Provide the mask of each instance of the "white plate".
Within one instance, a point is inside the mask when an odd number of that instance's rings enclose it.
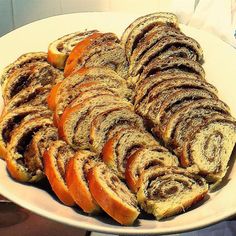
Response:
[[[209,199],[196,208],[178,216],[159,222],[150,217],[142,216],[134,226],[124,227],[117,224],[106,216],[91,217],[83,213],[79,210],[64,206],[53,198],[54,197],[44,190],[28,185],[21,184],[14,181],[9,177],[5,168],[5,163],[0,160],[0,193],[23,207],[28,209],[38,214],[57,221],[77,227],[88,229],[92,231],[99,231],[120,234],[137,234],[172,233],[187,231],[206,226],[226,218],[236,213],[236,165],[233,165],[225,186],[218,191],[209,195]],[[114,32],[120,35],[125,28],[139,15],[135,14],[106,13],[83,13],[58,16],[35,22],[18,29],[0,38],[0,65],[1,69],[22,54],[31,51],[46,51],[49,43],[61,36],[71,32],[87,29],[98,29],[102,31],[109,31]],[[206,72],[207,80],[216,86],[219,90],[221,98],[230,105],[233,114],[236,115],[236,94],[234,90],[236,83],[236,54],[235,50],[217,38],[209,34],[189,27],[183,26],[182,28],[185,33],[199,41],[204,50],[205,60],[204,68]]]

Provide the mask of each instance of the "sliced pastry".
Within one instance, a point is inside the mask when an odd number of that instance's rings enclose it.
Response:
[[[219,114],[215,114],[208,119],[204,122],[196,127],[195,129],[184,142],[181,157],[180,155],[181,164],[185,167],[192,166],[196,166],[198,169],[200,174],[206,176],[207,181],[216,185],[221,182],[222,179],[225,175],[228,168],[227,166],[236,142],[236,123],[235,119],[227,115]]]
[[[52,142],[50,146],[45,152],[43,156],[44,163],[45,173],[50,184],[53,190],[56,195],[60,200],[62,203],[68,206],[72,206],[76,204],[75,203],[70,193],[69,192],[65,179],[66,167],[69,161],[74,155],[74,151],[64,142],[60,140],[59,140]]]
[[[106,142],[103,148],[102,152],[102,156],[103,160],[109,167],[115,171],[120,178],[124,179],[125,177],[125,170],[127,161],[132,154],[133,153],[138,149],[140,148],[157,147],[161,145],[148,133],[142,130],[140,130],[134,127],[129,127],[131,128],[126,128],[121,130],[118,132]]]
[[[150,31],[152,28],[157,27],[160,25],[165,25],[170,26],[176,28],[178,28],[178,21],[177,16],[171,13],[163,12],[158,12],[150,14],[149,14],[136,19],[136,20],[129,25],[125,30],[121,38],[121,42],[125,49],[126,56],[129,61],[131,56],[133,52],[133,51],[138,43],[148,31]]]
[[[47,127],[53,127],[52,119],[48,118],[40,117],[26,121],[22,123],[12,132],[11,139],[7,146],[7,153],[6,158],[7,168],[11,176],[16,180],[22,182],[36,182],[40,180],[44,177],[44,172],[41,168],[30,170],[25,159],[25,152],[33,137],[38,131]]]
[[[87,175],[89,170],[99,163],[99,160],[95,153],[93,153],[89,151],[81,150],[82,151],[77,151],[74,156],[69,162],[66,169],[66,182],[70,193],[77,205],[81,207],[84,212],[89,213],[96,213],[100,211],[100,208],[96,202],[93,198],[90,192],[87,180]]]
[[[3,70],[0,74],[0,78],[2,89],[4,89],[9,77],[14,71],[19,69],[20,68],[24,68],[29,67],[36,62],[46,62],[47,60],[47,53],[43,52],[31,52],[22,55],[13,62],[3,69]]]
[[[86,99],[80,103],[74,106],[66,108],[62,115],[60,121],[58,125],[60,137],[73,147],[75,149],[90,149],[90,142],[89,138],[90,128],[92,121],[97,115],[107,110],[123,107],[128,109],[132,109],[131,104],[124,100],[119,97],[109,94],[102,94],[104,95],[95,94],[94,96]],[[93,110],[98,107],[95,111]]]
[[[70,54],[68,58],[65,66],[64,73],[65,77],[70,75],[77,70],[83,67],[97,67],[97,66],[109,68],[117,72],[121,77],[125,78],[127,74],[128,66],[123,47],[120,45],[119,40],[115,34],[111,33],[94,33],[77,44]]]
[[[157,220],[178,214],[179,213],[185,211],[190,207],[198,202],[204,198],[208,191],[208,186],[205,179],[195,174],[190,173],[184,169],[177,167],[165,167],[155,166],[143,172],[140,182],[140,187],[137,196],[138,201],[142,209],[148,213],[153,214]]]
[[[104,145],[111,136],[112,138],[115,128],[129,125],[137,128],[138,129],[145,130],[144,127],[143,119],[135,113],[129,108],[125,107],[126,108],[114,108],[106,111],[100,114],[96,117],[93,120],[91,124],[90,135],[90,142],[92,149],[96,151],[97,153],[101,153],[102,149]]]
[[[31,65],[31,67],[23,68],[16,70],[9,76],[6,84],[3,90],[3,98],[6,105],[9,101],[11,99],[15,96],[20,92],[27,88],[32,87],[36,85],[41,85],[42,87],[46,87],[46,86],[50,87],[62,80],[64,78],[62,72],[45,62],[37,62]]]
[[[94,30],[90,30],[88,31],[71,33],[60,38],[56,40],[49,44],[48,50],[48,54],[47,58],[48,62],[54,66],[59,69],[64,69],[66,61],[69,55],[75,46],[81,41],[90,35],[98,31]]]
[[[125,184],[119,179],[117,175],[110,170],[104,163],[100,163],[91,168],[88,173],[87,177],[90,191],[93,197],[100,207],[109,215],[118,222],[123,225],[130,225],[134,223],[140,213],[135,195],[131,192]]]
[[[38,117],[51,117],[52,115],[51,113],[46,107],[42,106],[24,106],[26,107],[21,107],[13,110],[13,111],[7,113],[0,118],[0,157],[4,159],[6,158],[7,152],[7,145],[10,141],[12,136],[12,133],[16,127],[17,127],[22,123],[28,120],[28,121],[34,119]]]
[[[140,186],[140,178],[143,172],[154,166],[178,166],[179,164],[178,158],[163,147],[157,147],[155,148],[140,148],[138,149],[128,158],[126,167],[125,172],[125,178],[126,182],[131,190],[136,193],[138,190]]]

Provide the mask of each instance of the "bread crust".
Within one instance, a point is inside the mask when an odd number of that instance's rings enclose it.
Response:
[[[123,225],[132,225],[138,216],[139,214],[138,208],[132,207],[124,203],[122,199],[113,196],[109,189],[104,187],[104,186],[101,182],[98,170],[98,166],[94,166],[88,173],[88,177],[89,187],[92,195],[101,208],[114,219],[118,222]]]

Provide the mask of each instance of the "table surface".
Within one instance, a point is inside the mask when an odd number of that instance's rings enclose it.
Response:
[[[100,236],[104,235],[103,233],[91,232],[53,221],[43,217],[37,215],[11,202],[0,196],[0,235],[17,236],[20,234],[26,236],[38,235],[43,236],[69,236],[73,235],[84,236]],[[232,236],[236,235],[236,217],[226,220],[201,230],[186,233],[178,234],[171,235],[173,236],[192,236],[223,235]],[[106,235],[109,236],[116,236],[114,235]]]

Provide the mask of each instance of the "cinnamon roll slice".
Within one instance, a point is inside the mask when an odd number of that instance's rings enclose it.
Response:
[[[183,142],[188,135],[187,133],[189,130],[190,134],[200,122],[216,113],[230,115],[230,110],[228,106],[223,102],[218,99],[203,99],[196,102],[193,102],[187,105],[180,108],[179,110],[172,114],[162,132],[162,138],[167,145],[171,145],[174,149],[178,147],[181,147]]]
[[[0,75],[0,80],[3,91],[8,80],[8,78],[14,71],[19,69],[20,68],[25,68],[29,67],[36,62],[46,62],[47,60],[47,53],[43,52],[28,52],[30,53],[23,54],[12,63],[8,65],[8,66],[4,68]]]
[[[123,225],[130,225],[134,223],[140,213],[135,195],[131,193],[127,186],[118,178],[116,174],[111,171],[104,163],[100,163],[91,168],[87,176],[88,181],[90,190],[93,197],[100,207],[109,215],[118,222]]]
[[[74,155],[74,151],[64,142],[60,140],[59,140],[52,142],[50,146],[44,153],[43,157],[44,163],[45,173],[53,191],[62,203],[68,206],[73,206],[76,204],[75,203],[68,189],[65,179],[66,171],[66,167],[69,161]]]
[[[8,113],[1,117],[0,122],[0,157],[4,159],[6,158],[7,152],[7,145],[10,141],[14,130],[16,128],[22,123],[28,120],[30,120],[34,119],[38,117],[49,117],[52,115],[50,111],[45,107],[43,106],[28,106],[24,107],[21,107],[14,110]]]
[[[158,84],[149,91],[148,91],[147,95],[142,97],[142,101],[141,99],[138,104],[135,105],[135,109],[137,113],[142,115],[146,117],[148,113],[151,106],[153,107],[155,111],[159,110],[161,105],[166,99],[168,95],[170,95],[179,90],[194,89],[199,89],[208,91],[210,95],[208,96],[214,97],[214,93],[216,96],[218,92],[216,88],[212,85],[208,83],[203,80],[195,79],[190,79],[178,78],[176,79],[166,80]]]
[[[227,170],[227,165],[236,142],[236,123],[235,119],[227,115],[219,114],[215,114],[200,125],[195,129],[185,141],[183,145],[183,149],[182,154],[180,157],[181,163],[184,166],[195,166],[199,169],[199,173],[206,176],[207,181],[216,185],[220,183],[225,174]]]
[[[78,32],[72,33],[64,36],[56,40],[49,44],[48,50],[48,54],[47,59],[50,64],[59,69],[64,69],[66,61],[69,55],[75,46],[81,41],[90,35],[98,31],[96,30],[88,30],[90,31]]]
[[[118,37],[112,33],[94,33],[83,40],[77,44],[70,54],[68,58],[65,66],[64,73],[65,77],[69,76],[73,72],[83,67],[89,68],[90,67],[99,67],[97,66],[109,68],[117,72],[121,77],[125,78],[127,74],[128,66],[123,47],[120,45]]]
[[[80,92],[82,88],[85,89],[84,85],[81,84],[87,83],[91,83],[100,82],[106,84],[106,88],[111,88],[116,93],[125,98],[130,99],[132,92],[127,86],[126,81],[122,78],[115,72],[108,68],[94,67],[89,68],[85,68],[81,69],[74,74],[65,79],[61,84],[57,85],[52,89],[48,99],[48,104],[51,109],[55,110],[56,105],[60,103],[64,104],[68,104],[74,99],[78,96],[78,92]],[[67,92],[70,91],[70,93]]]
[[[32,171],[29,168],[25,159],[25,152],[33,137],[38,131],[47,127],[53,127],[52,120],[49,118],[40,117],[26,121],[21,124],[12,132],[11,139],[7,147],[7,157],[6,155],[7,168],[11,176],[16,180],[22,182],[36,182],[42,179],[44,176],[43,170],[39,169]]]
[[[110,94],[106,94],[100,95],[97,94],[92,97],[86,99],[80,103],[74,106],[69,107],[66,109],[61,117],[58,127],[59,127],[59,133],[60,137],[73,147],[75,149],[89,149],[90,147],[89,137],[90,127],[93,118],[97,115],[107,110],[114,108],[125,107],[128,109],[132,109],[132,105],[119,97]]]
[[[36,106],[45,106],[46,109],[47,107],[47,97],[50,91],[50,88],[47,87],[45,88],[40,85],[35,85],[35,86],[27,88],[23,90],[13,97],[7,104],[3,109],[2,115],[6,115],[5,114],[21,107]]]
[[[165,25],[170,26],[176,28],[178,28],[178,20],[175,14],[164,12],[156,12],[158,13],[154,13],[143,16],[139,18],[138,18],[127,27],[124,32],[121,38],[121,42],[125,49],[126,56],[129,61],[132,54],[134,50],[139,42],[144,36],[150,30],[155,27],[159,27],[161,25]]]
[[[49,64],[45,62],[37,62],[39,63],[34,63],[31,67],[26,69],[24,68],[20,68],[10,75],[4,89],[3,90],[3,97],[6,104],[8,103],[10,99],[11,99],[20,92],[29,87],[32,87],[36,85],[40,85],[44,87],[48,86],[50,87],[60,81],[64,78],[61,72],[53,67]]]
[[[158,147],[154,148],[140,148],[137,150],[128,158],[126,167],[125,172],[125,178],[126,182],[131,190],[136,193],[138,190],[140,186],[140,177],[144,171],[148,170],[154,166],[178,166],[179,164],[178,158],[163,147]]]
[[[201,64],[193,60],[185,58],[179,57],[170,57],[163,59],[155,58],[148,63],[143,71],[140,76],[138,81],[144,80],[150,77],[151,76],[158,74],[159,72],[168,70],[177,69],[183,71],[185,71],[196,74],[203,78],[205,78],[205,72]]]
[[[126,107],[124,108],[114,108],[106,111],[100,114],[95,118],[93,120],[91,124],[90,135],[90,142],[91,146],[97,153],[101,153],[103,147],[107,140],[111,137],[112,137],[112,131],[117,127],[129,124],[129,125],[137,128],[138,129],[145,130],[142,118],[136,114],[130,109]]]
[[[134,127],[130,127],[130,128],[123,129],[118,132],[106,142],[103,148],[102,152],[102,156],[103,160],[110,168],[114,170],[121,179],[125,179],[125,170],[127,161],[132,154],[136,150],[140,148],[157,147],[161,145],[148,133],[144,131],[138,129]]]
[[[184,211],[204,198],[208,191],[208,186],[205,180],[201,177],[197,175],[189,173],[189,172],[181,168],[177,167],[162,167],[156,166],[151,168],[146,171],[144,171],[141,177],[140,186],[137,196],[138,201],[142,209],[148,213],[152,214],[159,220],[167,217],[172,216]]]
[[[129,72],[131,76],[135,76],[142,73],[143,69],[155,58],[156,61],[158,58],[163,60],[164,59],[175,56],[176,57],[182,57],[188,59],[190,59],[196,61],[202,61],[203,57],[203,53],[201,47],[197,41],[187,36],[182,35],[176,36],[168,36],[164,37],[161,39],[152,47],[147,51],[145,53],[138,61],[131,62],[129,69]]]
[[[66,171],[66,182],[70,193],[72,197],[78,206],[80,206],[83,211],[87,213],[96,213],[100,211],[100,208],[96,202],[93,198],[90,192],[87,180],[87,175],[89,170],[99,163],[99,160],[95,153],[88,151],[80,150],[82,151],[77,151],[73,158],[70,160],[67,166]]]

